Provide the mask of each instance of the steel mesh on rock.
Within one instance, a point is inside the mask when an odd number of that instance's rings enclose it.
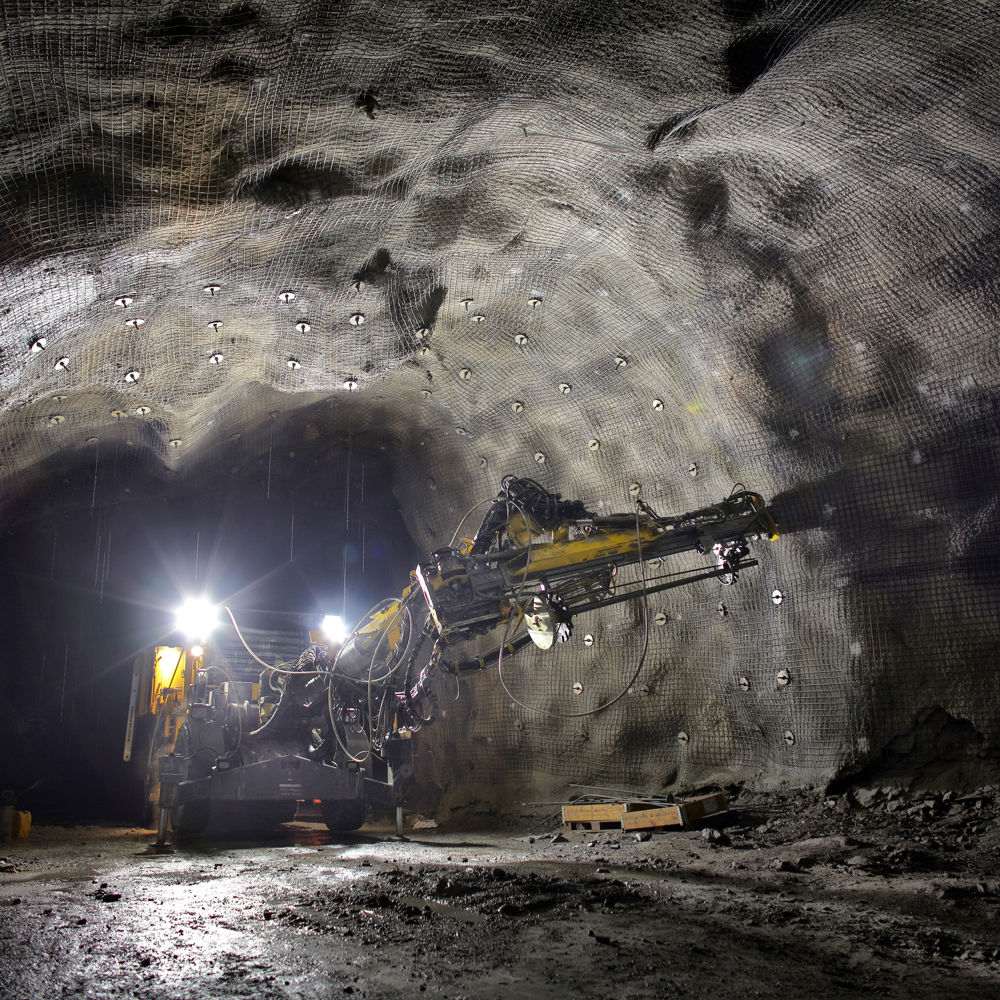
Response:
[[[718,499],[740,480],[773,500],[784,535],[732,591],[708,582],[654,598],[647,659],[636,690],[606,712],[583,719],[552,718],[600,705],[628,680],[643,643],[639,603],[581,618],[572,642],[550,654],[523,652],[503,669],[509,688],[541,714],[515,707],[495,676],[478,679],[421,742],[440,784],[579,779],[653,787],[723,774],[809,780],[860,764],[935,704],[996,742],[997,509],[997,174],[996,7],[941,2],[915,11],[850,4],[476,5],[130,4],[90,4],[5,4],[2,31],[0,290],[0,474],[7,495],[53,454],[123,441],[171,470],[226,449],[229,438],[327,398],[333,419],[385,437],[404,514],[420,546],[445,543],[462,514],[512,472],[606,512],[629,509],[631,482],[655,508],[678,513]]]

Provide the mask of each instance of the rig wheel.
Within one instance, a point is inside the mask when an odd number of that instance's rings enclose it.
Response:
[[[331,832],[343,832],[356,830],[363,825],[367,814],[367,799],[363,796],[356,799],[334,800],[324,800],[321,804],[321,811],[323,820]]]

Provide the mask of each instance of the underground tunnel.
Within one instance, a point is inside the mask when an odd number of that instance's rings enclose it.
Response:
[[[987,996],[1000,985],[999,616],[998,278],[997,3],[884,4],[871,0],[687,0],[675,3],[235,2],[12,2],[0,22],[0,636],[0,997],[526,997],[663,998],[711,991],[722,996]]]

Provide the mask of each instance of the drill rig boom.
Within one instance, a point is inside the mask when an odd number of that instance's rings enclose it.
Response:
[[[776,526],[760,495],[740,488],[718,504],[676,517],[661,517],[640,500],[634,513],[599,517],[576,501],[564,501],[531,480],[505,477],[475,537],[460,548],[443,548],[415,568],[403,596],[376,609],[360,624],[331,664],[330,684],[347,700],[362,687],[371,706],[369,732],[377,748],[403,728],[413,730],[430,720],[418,702],[429,697],[435,673],[465,674],[490,667],[502,650],[515,651],[531,641],[544,650],[570,637],[574,615],[711,577],[732,586],[741,567],[757,565],[747,558],[750,541],[761,537],[778,538]],[[706,568],[647,578],[647,563],[689,551],[714,555],[714,564]],[[450,648],[505,626],[507,634],[495,653],[462,661],[449,656]],[[643,566],[642,580],[620,585],[618,569],[637,564]],[[514,635],[523,622],[525,634]]]
[[[536,597],[559,612],[568,626],[571,615],[616,601],[615,577],[619,567],[690,551],[713,552],[718,558],[718,568],[710,572],[731,585],[748,550],[747,538],[764,534],[775,538],[778,532],[760,496],[743,489],[717,505],[675,518],[661,518],[642,502],[635,513],[597,517],[577,504],[567,504],[545,492],[536,482],[506,478],[476,537],[466,551],[445,549],[433,554],[431,563],[416,567],[415,574],[436,630],[445,639],[468,636],[503,623],[510,609]],[[666,587],[646,580],[646,594]],[[566,517],[559,508],[570,508]],[[665,586],[682,585],[677,580]]]

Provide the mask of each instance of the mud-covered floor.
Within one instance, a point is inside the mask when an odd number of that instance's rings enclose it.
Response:
[[[816,790],[738,797],[724,829],[657,834],[643,840],[632,834],[569,832],[563,841],[554,823],[533,835],[411,832],[404,841],[375,826],[351,836],[331,836],[317,823],[296,822],[263,842],[216,841],[157,855],[145,853],[153,833],[136,829],[48,827],[0,850],[0,997],[390,997],[426,995],[457,998],[582,996],[600,998],[807,996],[984,997],[1000,993],[1000,837],[996,788],[965,794],[912,795],[896,790],[865,789],[833,799]]]

